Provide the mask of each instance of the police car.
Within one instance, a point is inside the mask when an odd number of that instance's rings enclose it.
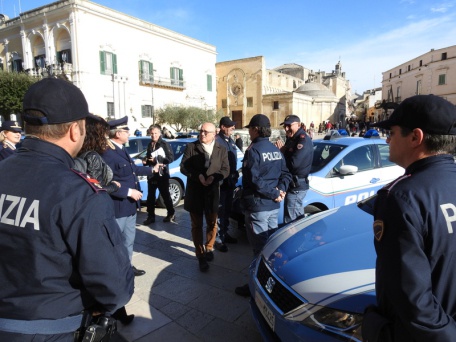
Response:
[[[174,161],[168,165],[170,176],[170,183],[169,188],[173,205],[173,206],[177,206],[183,197],[184,197],[187,177],[180,172],[180,165],[182,158],[182,156],[188,143],[195,141],[195,138],[179,138],[177,139],[162,139],[169,143],[173,151],[174,157]],[[143,194],[142,201],[146,201],[147,199],[148,191],[147,176],[138,176],[140,187]],[[135,164],[142,166],[142,159],[146,157],[147,149],[133,157]],[[242,160],[244,155],[243,152],[237,149],[237,169],[240,169],[242,165]],[[160,207],[165,207],[164,202],[158,190],[157,191],[156,196],[158,196],[157,203]],[[151,138],[148,138],[148,142],[150,142]],[[147,144],[143,145],[147,148]]]
[[[268,241],[258,258],[252,262],[249,271],[249,283],[251,295],[250,303],[255,322],[265,341],[361,341],[361,326],[364,309],[371,304],[375,304],[375,253],[373,241],[372,216],[358,208],[355,203],[321,212],[293,222],[278,230]]]

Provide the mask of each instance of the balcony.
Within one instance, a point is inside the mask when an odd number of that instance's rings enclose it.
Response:
[[[152,84],[154,88],[157,88],[172,89],[181,91],[186,89],[186,82],[182,80],[178,80],[159,76],[152,77],[151,79],[147,76],[142,78],[140,82],[140,85],[145,86],[152,86]]]

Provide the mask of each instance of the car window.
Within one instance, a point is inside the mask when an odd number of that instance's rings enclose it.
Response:
[[[381,167],[385,167],[398,165],[395,163],[390,161],[389,158],[389,152],[390,146],[388,145],[378,145],[379,152],[380,158]]]
[[[174,158],[174,160],[177,160],[184,152],[185,148],[188,143],[189,142],[171,141],[169,142],[173,150]]]
[[[129,140],[125,145],[125,148],[128,154],[134,154],[139,152],[140,151],[139,140],[137,139],[131,139],[133,140]]]
[[[368,145],[359,147],[352,151],[347,154],[334,168],[337,173],[341,165],[352,165],[358,167],[358,172],[363,171],[370,170],[374,168],[375,164],[374,160],[373,145]]]
[[[346,146],[333,144],[328,144],[323,142],[321,143],[314,143],[314,152],[312,165],[311,169],[311,173],[321,170],[325,166],[339,154],[343,150],[347,147]]]

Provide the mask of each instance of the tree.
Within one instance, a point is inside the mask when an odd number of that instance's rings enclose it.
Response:
[[[10,120],[10,114],[14,113],[18,113],[22,111],[22,102],[25,93],[31,84],[35,83],[38,79],[32,77],[25,73],[8,72],[0,71],[0,115],[6,120]]]
[[[205,110],[201,108],[192,106],[188,107],[178,106],[166,106],[155,111],[155,115],[157,116],[157,124],[163,125],[167,124],[177,132],[192,130],[197,130],[200,125],[205,122],[209,122],[217,124],[217,115],[211,110]]]

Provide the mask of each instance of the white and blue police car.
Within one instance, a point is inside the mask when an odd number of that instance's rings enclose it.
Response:
[[[364,309],[369,305],[375,303],[375,252],[373,242],[372,216],[358,208],[355,203],[321,212],[290,223],[279,230],[270,238],[260,254],[250,265],[249,283],[251,295],[250,303],[255,322],[265,341],[361,341],[361,326]]]

